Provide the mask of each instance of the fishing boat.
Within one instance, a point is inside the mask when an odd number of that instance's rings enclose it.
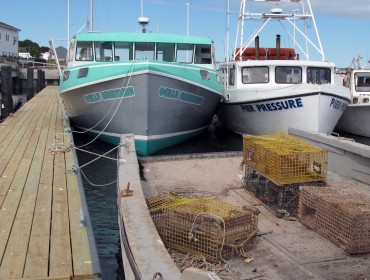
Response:
[[[235,48],[232,55],[232,59],[227,58],[226,62],[221,64],[220,68],[224,75],[225,87],[224,97],[217,113],[219,122],[228,129],[240,134],[251,134],[255,135],[287,132],[289,127],[303,128],[308,130],[325,133],[332,132],[350,101],[350,91],[341,85],[335,85],[335,64],[326,61],[311,5],[309,0],[286,0],[282,1],[270,0],[241,0]],[[262,47],[262,38],[271,38],[266,40],[271,47]],[[270,31],[283,33],[274,35],[272,40]],[[250,29],[255,26],[255,30]]]
[[[339,121],[336,127],[336,131],[357,135],[365,137],[370,137],[370,127],[369,123],[370,109],[370,105],[369,101],[370,97],[370,69],[357,69],[355,70],[350,70],[344,77],[343,84],[349,88],[351,92],[352,97],[352,101],[344,112]]]
[[[222,78],[215,65],[213,39],[190,36],[146,32],[145,25],[149,22],[148,18],[140,17],[139,22],[143,27],[143,33],[105,33],[93,32],[78,34],[70,41],[69,54],[67,59],[68,65],[62,72],[59,94],[64,104],[66,113],[73,126],[96,136],[101,140],[118,145],[120,134],[134,133],[137,153],[145,156],[186,140],[197,135],[208,128],[221,99],[223,90]]]

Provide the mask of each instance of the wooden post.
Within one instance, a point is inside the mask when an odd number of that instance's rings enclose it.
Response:
[[[34,89],[33,85],[34,77],[34,69],[32,68],[27,68],[27,88],[26,93],[27,101],[29,101],[34,95]]]
[[[11,71],[12,71],[10,66],[2,66],[1,69],[1,96],[2,94],[1,103],[1,119],[4,119],[10,115],[10,113],[13,113],[13,108],[12,87],[12,76]]]
[[[37,93],[39,93],[42,89],[42,71],[43,70],[39,69],[37,71]]]
[[[42,91],[45,87],[45,72],[43,69],[41,72],[42,76],[41,74],[41,89]]]

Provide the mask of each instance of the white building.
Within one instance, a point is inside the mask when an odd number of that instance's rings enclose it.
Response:
[[[9,57],[18,57],[18,37],[19,39],[18,32],[21,30],[0,21],[0,56]]]

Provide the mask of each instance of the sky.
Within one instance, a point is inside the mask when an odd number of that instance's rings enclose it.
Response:
[[[142,15],[151,19],[147,32],[157,32],[181,34],[187,34],[195,36],[209,37],[214,40],[217,60],[221,61],[225,60],[225,55],[227,16],[227,0],[94,0],[94,30],[104,32],[140,32],[141,28],[137,22],[138,17]],[[370,59],[370,0],[311,0],[311,4],[320,36],[325,55],[325,59],[335,63],[337,67],[349,67],[354,59],[360,56],[362,65],[367,66]],[[68,0],[0,0],[1,6],[0,21],[20,29],[19,40],[29,39],[37,43],[41,46],[49,46],[49,40],[54,39],[56,46],[67,46],[68,30]],[[90,17],[90,0],[69,0],[70,6],[69,34],[72,36],[80,31],[85,32],[84,27]],[[237,17],[231,14],[229,27],[230,49],[235,43],[235,37],[237,25]],[[239,10],[239,0],[230,0],[230,11],[235,12]],[[282,39],[283,47],[290,47],[288,40]],[[275,39],[275,34],[269,34],[271,38]]]

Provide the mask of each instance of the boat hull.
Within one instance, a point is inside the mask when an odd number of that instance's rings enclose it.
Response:
[[[365,137],[370,137],[370,127],[368,124],[370,113],[370,104],[350,104],[344,112],[339,121],[336,127],[336,131],[353,134]]]
[[[133,133],[135,137],[135,142],[137,153],[143,155],[148,155],[191,138],[205,130],[211,122],[214,114],[222,97],[221,92],[184,78],[177,78],[157,72],[148,70],[133,73],[128,76],[102,81],[64,90],[60,95],[64,102],[66,112],[73,125],[87,131],[91,134],[98,135],[100,140],[117,145],[122,134]]]
[[[230,103],[222,102],[217,113],[218,118],[222,125],[236,133],[258,135],[280,133],[287,133],[289,127],[300,128],[312,131],[324,133],[331,133],[349,102],[349,100],[330,94],[319,92],[308,93],[282,98],[276,98],[264,99],[257,101]]]

